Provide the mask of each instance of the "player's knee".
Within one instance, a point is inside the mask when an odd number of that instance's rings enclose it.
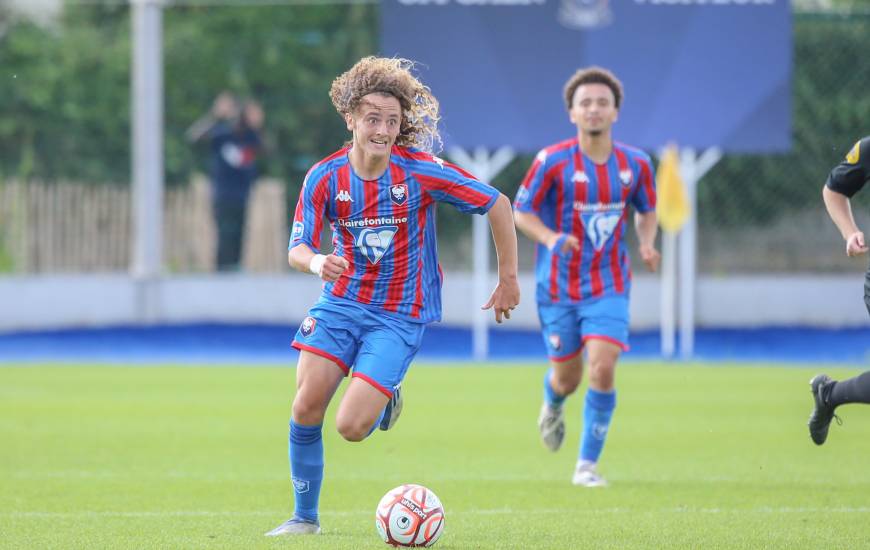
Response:
[[[344,439],[351,442],[358,442],[364,440],[370,432],[372,427],[371,424],[366,425],[358,419],[351,419],[338,417],[336,424],[337,431]]]
[[[590,381],[593,385],[599,388],[611,388],[614,383],[616,361],[602,360],[593,362],[590,365],[590,374],[589,372]]]
[[[312,399],[308,398],[303,394],[297,394],[292,405],[292,415],[294,420],[298,423],[305,425],[313,425],[322,424],[325,412],[325,407],[321,404]]]
[[[551,381],[554,391],[560,395],[566,396],[575,392],[582,379],[583,365],[580,354],[560,363],[552,363],[552,371]]]
[[[557,394],[565,396],[569,395],[575,392],[580,382],[580,376],[579,375],[561,376],[554,377],[553,388]]]

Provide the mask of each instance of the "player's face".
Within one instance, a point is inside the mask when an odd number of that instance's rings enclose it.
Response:
[[[393,96],[372,93],[363,97],[361,102],[355,113],[346,116],[347,128],[353,132],[353,146],[367,155],[378,157],[388,155],[400,131],[402,114],[400,102]]]
[[[618,117],[618,111],[615,105],[615,98],[612,91],[607,85],[598,83],[580,85],[575,91],[571,108],[569,112],[570,119],[577,127],[580,132],[595,136],[607,132]]]

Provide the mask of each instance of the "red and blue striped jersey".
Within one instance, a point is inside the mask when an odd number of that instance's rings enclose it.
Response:
[[[302,243],[315,251],[319,250],[324,217],[329,222],[333,237],[334,253],[348,260],[351,265],[335,283],[324,283],[323,298],[332,301],[351,300],[371,309],[411,321],[425,323],[440,320],[442,275],[437,256],[435,213],[437,202],[446,202],[466,213],[484,214],[493,206],[500,193],[462,169],[433,155],[412,148],[393,146],[388,168],[378,180],[363,180],[354,171],[348,159],[349,148],[345,147],[314,165],[306,176],[296,208],[291,233],[290,248]]]
[[[626,223],[631,205],[639,212],[646,213],[655,210],[656,198],[652,166],[649,156],[638,149],[614,142],[613,151],[606,163],[596,164],[580,151],[578,139],[574,138],[545,148],[538,153],[517,193],[514,203],[516,211],[535,213],[546,226],[557,232],[576,235],[580,242],[580,250],[562,253],[548,250],[542,243],[536,246],[536,298],[539,303],[578,303],[586,299],[629,292],[631,273],[625,242]]]

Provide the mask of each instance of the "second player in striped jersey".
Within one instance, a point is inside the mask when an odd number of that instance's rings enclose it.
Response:
[[[544,401],[538,423],[545,446],[554,451],[561,446],[565,432],[562,404],[577,388],[582,378],[583,364],[581,352],[585,346],[589,368],[589,387],[586,393],[583,432],[573,482],[578,485],[599,486],[606,484],[596,469],[615,406],[614,372],[620,353],[628,348],[628,307],[631,273],[625,241],[626,227],[633,208],[640,258],[652,272],[658,268],[659,255],[654,245],[657,230],[655,190],[650,159],[644,152],[612,140],[611,127],[617,120],[623,94],[621,82],[607,70],[593,67],[576,72],[565,85],[565,100],[570,120],[576,127],[578,136],[543,149],[536,157],[515,197],[516,226],[536,243],[536,297],[543,334],[551,365],[544,378]]]

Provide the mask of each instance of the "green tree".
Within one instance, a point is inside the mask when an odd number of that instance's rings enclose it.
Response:
[[[344,141],[346,132],[327,95],[331,80],[360,57],[375,52],[377,6],[354,4],[347,6],[263,6],[171,7],[164,10],[165,153],[167,183],[187,183],[192,172],[205,169],[204,151],[192,148],[184,139],[185,128],[209,108],[215,95],[224,88],[262,102],[266,111],[266,138],[271,147],[262,164],[266,174],[288,180],[292,196],[308,166]],[[6,85],[0,88],[0,176],[48,180],[81,180],[97,182],[129,182],[130,163],[130,10],[122,4],[91,5],[67,4],[55,25],[46,28],[0,11],[5,32],[0,33],[0,65]]]

